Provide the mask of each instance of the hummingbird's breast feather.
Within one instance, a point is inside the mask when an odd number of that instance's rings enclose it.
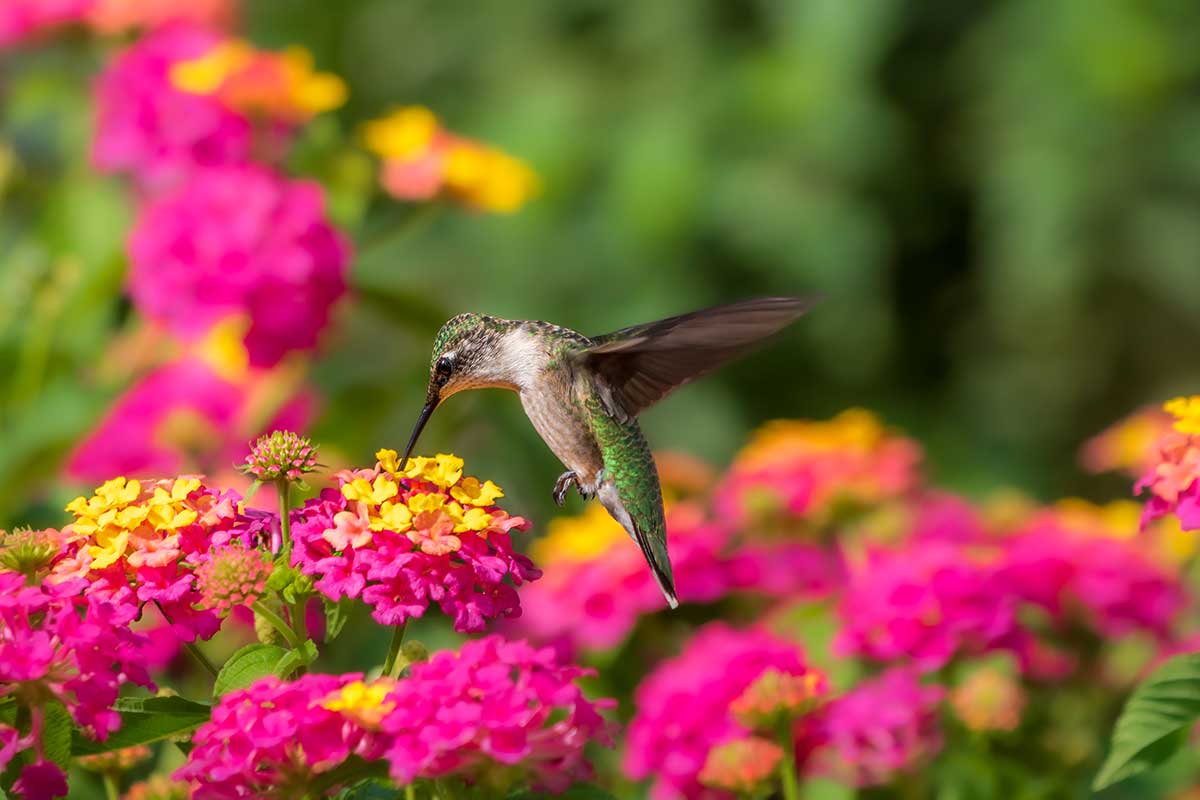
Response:
[[[587,488],[595,488],[603,460],[578,396],[575,377],[566,367],[549,367],[539,372],[533,380],[521,387],[520,398],[526,414],[536,431],[568,470],[575,472],[580,484]]]

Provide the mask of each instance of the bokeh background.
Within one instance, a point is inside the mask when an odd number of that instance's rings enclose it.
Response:
[[[243,28],[264,48],[301,43],[350,85],[350,102],[305,133],[315,157],[298,165],[334,184],[334,209],[360,242],[353,268],[354,290],[312,373],[323,407],[315,431],[322,445],[360,460],[381,445],[401,446],[419,404],[432,334],[443,319],[462,310],[552,320],[591,334],[751,294],[823,293],[827,298],[817,311],[758,355],[680,393],[644,419],[654,444],[726,460],[753,425],[777,416],[825,416],[853,404],[870,407],[926,443],[931,470],[942,484],[968,492],[1004,482],[1044,497],[1112,490],[1080,477],[1074,454],[1082,439],[1130,408],[1197,383],[1200,339],[1200,132],[1199,6],[1184,1],[1068,0],[1061,2],[661,2],[626,5],[595,0],[459,3],[376,0],[253,0],[243,10]],[[120,293],[131,204],[121,183],[88,169],[89,82],[108,45],[69,39],[4,56],[0,233],[0,522],[22,519],[54,489],[62,459],[122,387],[97,368],[130,312]],[[395,103],[426,103],[453,126],[528,159],[542,178],[542,196],[512,217],[449,212],[406,226],[390,201],[359,201],[372,172],[363,155],[319,148]],[[509,395],[482,393],[458,398],[440,411],[424,445],[455,451],[508,485],[515,502],[535,518],[547,514],[549,487],[559,470]]]

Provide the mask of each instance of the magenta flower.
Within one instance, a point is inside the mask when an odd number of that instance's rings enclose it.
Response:
[[[37,36],[46,31],[65,24],[82,20],[90,9],[94,0],[5,0],[0,5],[0,47],[12,45]]]
[[[717,622],[701,628],[679,655],[660,664],[638,688],[635,695],[636,713],[630,724],[623,764],[625,773],[635,779],[654,777],[651,796],[655,800],[707,797],[699,779],[711,749],[731,740],[744,738],[750,732],[738,722],[730,707],[761,674],[772,668],[786,674],[803,675],[807,670],[799,647],[759,630],[736,630]]]
[[[884,661],[909,660],[922,671],[939,669],[958,654],[973,654],[1017,644],[1018,634],[1014,598],[994,563],[994,555],[934,539],[914,542],[892,551],[874,551],[860,567],[853,570],[839,609],[843,627],[836,646],[843,654],[857,654]]]
[[[509,531],[529,528],[526,519],[510,516],[494,504],[500,490],[489,481],[483,484],[462,474],[462,459],[440,454],[437,459],[413,459],[407,472],[399,471],[395,451],[379,451],[380,462],[372,469],[339,472],[339,489],[328,489],[294,513],[291,530],[294,543],[292,563],[314,579],[314,588],[331,598],[360,597],[373,608],[373,617],[382,624],[398,624],[422,615],[435,602],[454,622],[456,631],[480,631],[488,619],[519,615],[522,609],[515,587],[541,576],[528,558],[514,551]],[[441,464],[422,473],[423,461]]]
[[[312,349],[329,320],[333,305],[344,293],[351,245],[326,219],[322,191],[314,182],[289,180],[258,166],[238,165],[196,170],[179,186],[146,204],[131,235],[129,289],[136,306],[149,317],[159,321],[187,340],[204,335],[218,320],[242,314],[251,321],[244,340],[251,366],[272,367],[290,351]]]
[[[184,358],[153,370],[128,389],[69,457],[65,471],[72,478],[85,481],[102,481],[114,475],[145,474],[155,475],[176,474],[189,469],[219,470],[242,460],[247,452],[246,437],[256,431],[242,429],[247,412],[247,395],[254,382],[243,385],[219,376],[209,365],[195,358]],[[313,400],[310,394],[301,393],[284,405],[266,427],[305,427],[312,415]]]
[[[17,739],[12,729],[0,728],[0,761],[9,761],[16,751],[33,748],[34,762],[24,768],[14,788],[19,796],[34,798],[58,797],[66,793],[66,777],[59,768],[45,759],[41,738],[45,701],[51,697],[61,703],[89,736],[102,740],[119,727],[120,717],[111,708],[123,683],[153,686],[141,662],[146,639],[128,628],[137,613],[137,603],[128,587],[105,598],[83,593],[88,583],[81,580],[28,586],[20,573],[0,572],[0,696],[11,696],[28,710],[32,725],[28,739]]]
[[[806,726],[809,735],[802,738],[801,755],[811,758],[807,763],[810,772],[829,775],[862,787],[886,783],[899,773],[917,768],[941,749],[942,739],[937,710],[945,694],[941,687],[922,685],[917,674],[909,669],[896,667],[875,678],[860,684],[847,694],[831,702],[818,717],[811,719]]]
[[[608,727],[599,711],[616,705],[610,700],[589,701],[577,685],[578,679],[595,672],[560,663],[550,649],[537,649],[522,641],[507,641],[496,635],[465,643],[458,653],[440,652],[427,662],[413,665],[410,676],[397,682],[387,700],[395,706],[383,719],[382,728],[393,736],[387,754],[394,780],[404,785],[418,779],[460,774],[475,782],[491,770],[512,779],[512,768],[519,766],[533,785],[559,791],[591,773],[582,751],[587,742],[598,738],[607,742]]]
[[[1115,539],[1099,531],[1093,533],[1067,528],[1061,516],[1051,512],[1036,515],[1024,528],[1005,542],[1000,577],[1006,587],[1022,601],[1045,609],[1057,625],[1081,624],[1107,639],[1140,631],[1167,638],[1174,621],[1187,604],[1187,595],[1178,578],[1148,559],[1135,541]]]
[[[112,61],[96,85],[97,118],[92,160],[101,171],[132,173],[144,187],[160,189],[175,183],[198,167],[243,163],[250,159],[254,136],[251,123],[213,97],[183,92],[170,83],[170,70],[176,63],[201,56],[223,39],[220,34],[198,26],[180,23],[154,30]]]
[[[361,675],[335,675],[308,674],[288,683],[273,676],[261,679],[247,689],[228,692],[215,707],[210,721],[201,726],[193,738],[194,746],[185,765],[176,772],[176,779],[193,781],[197,798],[292,798],[310,795],[313,780],[343,764],[351,755],[370,761],[382,757],[388,738],[362,723],[354,711],[373,699],[377,708],[383,692],[363,692]],[[353,692],[358,702],[348,709],[342,699],[346,692]],[[334,785],[327,790],[330,795],[340,787]]]

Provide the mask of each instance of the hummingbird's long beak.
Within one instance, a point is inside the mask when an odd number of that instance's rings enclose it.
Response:
[[[431,393],[428,398],[415,424],[405,451],[404,457],[399,463],[401,470],[406,465],[420,435],[434,411],[439,403],[439,398],[436,393]]]

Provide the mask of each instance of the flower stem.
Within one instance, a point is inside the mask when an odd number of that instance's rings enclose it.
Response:
[[[290,493],[291,483],[286,477],[282,477],[276,481],[280,512],[280,527],[282,542],[281,550],[285,557],[284,564],[290,564],[290,555],[292,544],[290,532]]]
[[[393,627],[393,634],[385,660],[383,668],[382,675],[386,677],[397,677],[393,673],[395,669],[403,642],[406,626],[404,623]]]
[[[254,612],[272,625],[280,634],[292,649],[298,649],[301,642],[286,621],[278,614],[261,601],[256,601],[252,607]]]
[[[415,787],[413,783],[409,783],[405,788],[405,800],[415,800],[416,794]]]
[[[182,643],[192,656],[213,678],[217,677],[219,672],[215,665],[210,661],[193,641],[186,641]],[[173,624],[159,601],[155,600],[155,604],[163,618],[169,625]]]
[[[800,800],[800,789],[795,760],[795,745],[794,722],[789,719],[783,721],[780,725],[780,737],[784,750],[784,756],[781,761],[780,770],[785,800]]]
[[[114,773],[110,771],[106,771],[101,774],[107,800],[120,800],[120,792],[116,777]]]
[[[307,630],[306,617],[306,611],[308,599],[306,595],[306,597],[290,605],[289,609],[291,621],[291,627],[299,641],[303,642],[309,638]],[[307,671],[306,666],[302,665],[297,669],[297,675],[304,675]]]

